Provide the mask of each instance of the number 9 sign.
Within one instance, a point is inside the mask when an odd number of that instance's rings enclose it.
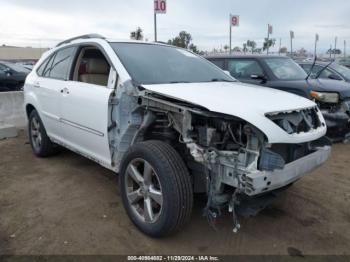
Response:
[[[154,0],[154,12],[157,13],[166,13],[166,9],[167,5],[166,4],[166,0]]]
[[[237,15],[230,15],[230,26],[239,26],[239,16]]]

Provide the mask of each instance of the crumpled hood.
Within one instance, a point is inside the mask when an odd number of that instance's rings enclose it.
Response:
[[[299,143],[314,140],[322,136],[327,131],[324,127],[318,135],[311,132],[303,134],[288,134],[265,116],[266,113],[288,111],[314,107],[315,103],[309,100],[299,96],[285,92],[268,88],[236,82],[207,82],[205,83],[184,83],[168,84],[142,85],[145,89],[173,98],[192,103],[204,107],[213,112],[235,116],[244,120],[250,123],[259,129],[267,136],[270,143]],[[321,115],[321,121],[324,121]]]

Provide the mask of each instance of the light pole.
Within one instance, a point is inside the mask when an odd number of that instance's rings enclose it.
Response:
[[[346,40],[344,40],[344,59],[346,56]]]
[[[335,41],[334,50],[334,60],[336,58],[336,54],[337,42],[337,37],[335,37]]]
[[[314,57],[316,57],[317,49],[317,43],[319,40],[319,36],[320,35],[316,34],[315,39],[315,44],[314,53]]]
[[[290,38],[291,52],[291,56],[293,59],[293,43],[294,35],[294,31],[290,31]]]
[[[154,14],[154,41],[157,42],[157,15],[155,11]]]
[[[267,39],[267,44],[266,42],[267,46],[267,56],[269,53],[269,40],[270,34],[274,33],[273,32],[273,28],[272,25],[268,24],[268,28]]]

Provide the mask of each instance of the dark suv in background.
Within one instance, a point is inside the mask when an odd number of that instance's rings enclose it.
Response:
[[[0,92],[15,91],[19,91],[23,89],[23,87],[26,77],[30,72],[31,71],[19,65],[9,62],[4,61],[0,61]]]
[[[289,92],[314,100],[318,105],[326,120],[328,131],[328,136],[334,141],[341,141],[347,139],[350,134],[350,84],[342,81],[336,81],[329,79],[311,79],[301,67],[289,57],[276,56],[252,55],[237,56],[235,55],[221,55],[219,56],[206,56],[207,59],[222,69],[229,72],[230,75],[242,82],[269,87]]]

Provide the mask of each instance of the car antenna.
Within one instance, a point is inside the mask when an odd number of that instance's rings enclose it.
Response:
[[[306,82],[309,78],[316,63],[317,58],[316,54],[314,60],[314,61],[306,78],[305,77]]]
[[[333,59],[332,61],[322,68],[317,74],[315,78],[315,79],[319,78],[319,77],[323,71],[331,65],[334,61]]]

